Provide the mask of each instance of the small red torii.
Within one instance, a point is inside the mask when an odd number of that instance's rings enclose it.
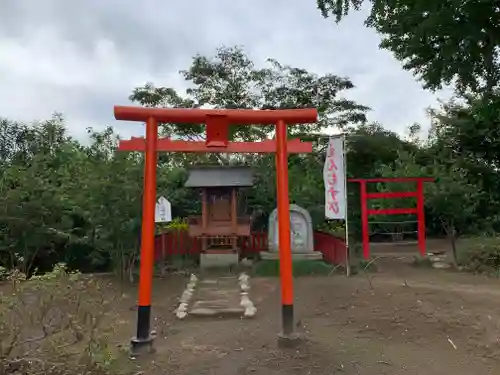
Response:
[[[292,262],[290,243],[289,194],[288,179],[288,153],[312,153],[312,143],[298,140],[287,141],[287,125],[317,122],[318,113],[316,109],[257,110],[247,109],[201,109],[169,108],[165,109],[121,106],[114,106],[115,120],[139,121],[146,123],[146,137],[120,141],[118,149],[122,151],[139,151],[145,153],[145,164],[141,238],[140,268],[137,323],[137,334],[132,340],[132,350],[136,352],[145,347],[151,347],[153,339],[150,332],[152,282],[153,277],[157,160],[157,151],[206,153],[211,152],[240,153],[276,153],[276,169],[278,210],[280,271],[282,310],[282,331],[278,336],[278,343],[288,345],[296,337],[294,331],[293,284]],[[202,123],[206,124],[206,141],[197,141],[174,140],[167,138],[158,138],[158,122],[167,123],[187,124]],[[276,139],[258,142],[229,142],[229,128],[230,124],[245,125],[267,125],[274,124],[276,129]]]
[[[369,216],[374,215],[389,215],[412,214],[417,215],[418,231],[418,246],[421,256],[426,257],[426,233],[424,203],[424,182],[434,182],[436,178],[428,177],[398,177],[382,178],[356,178],[348,179],[349,182],[355,182],[360,184],[361,215],[362,229],[363,256],[365,260],[370,260]],[[405,198],[408,197],[416,197],[416,207],[410,208],[368,209],[368,200],[373,199],[382,199]],[[416,183],[416,190],[403,192],[381,192],[367,193],[367,183],[378,183],[380,182],[393,182]]]

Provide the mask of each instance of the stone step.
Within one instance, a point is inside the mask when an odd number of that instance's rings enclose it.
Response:
[[[182,312],[179,313],[180,306],[176,312],[179,319],[181,319],[187,316],[208,317],[241,317],[246,316],[250,317],[254,315],[256,311],[248,296],[248,282],[241,286],[240,278],[234,276],[226,277],[222,276],[215,278],[203,278],[196,281],[196,286],[190,291],[188,286],[182,295],[192,296],[188,300],[182,307]],[[248,279],[248,276],[243,276],[242,279]],[[246,293],[241,294],[244,288]],[[181,302],[186,300],[181,297]]]
[[[240,318],[244,313],[245,309],[241,307],[234,308],[228,307],[215,306],[209,307],[196,307],[196,303],[195,305],[189,312],[189,316],[206,317],[227,317],[232,316]]]

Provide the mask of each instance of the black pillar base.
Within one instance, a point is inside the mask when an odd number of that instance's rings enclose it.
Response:
[[[154,336],[150,335],[148,338],[144,339],[132,338],[131,341],[130,354],[132,357],[136,357],[142,355],[154,353],[153,343],[154,339]]]
[[[131,341],[131,356],[138,356],[138,355],[151,353],[154,351],[152,346],[155,336],[155,335],[150,332],[150,328],[151,306],[138,306],[137,325],[137,335]]]
[[[278,348],[295,348],[301,341],[301,336],[294,331],[294,308],[293,304],[288,305],[284,304],[282,306],[282,327],[283,331],[278,335]]]
[[[288,334],[280,333],[277,337],[278,347],[281,348],[286,349],[295,348],[300,345],[301,341],[302,343],[302,338],[299,334],[295,333]]]
[[[289,335],[293,333],[294,329],[294,308],[293,304],[291,305],[287,305],[283,304],[282,307],[282,331],[284,335]]]

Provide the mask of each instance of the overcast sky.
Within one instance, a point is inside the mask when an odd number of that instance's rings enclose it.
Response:
[[[356,86],[347,96],[373,109],[368,117],[401,134],[409,124],[418,122],[425,126],[429,124],[425,109],[430,106],[436,106],[438,97],[447,97],[445,93],[435,94],[425,91],[410,73],[402,70],[401,65],[389,52],[378,49],[379,37],[363,26],[364,13],[354,14],[337,26],[332,20],[324,20],[317,11],[314,0],[186,0],[90,0],[80,1],[58,0],[0,0],[0,116],[16,120],[29,121],[49,118],[54,111],[62,112],[66,117],[72,134],[80,138],[85,137],[85,127],[101,128],[112,124],[124,136],[142,134],[142,127],[131,123],[114,121],[112,113],[114,104],[128,104],[128,96],[133,88],[151,82],[158,86],[184,87],[178,71],[189,66],[191,57],[198,53],[212,55],[220,45],[242,45],[258,65],[271,56],[282,63],[304,68],[317,73],[332,73],[350,78]]]

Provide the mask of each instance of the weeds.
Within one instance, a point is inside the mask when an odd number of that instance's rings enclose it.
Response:
[[[496,241],[476,245],[475,249],[471,250],[466,254],[464,264],[465,268],[475,273],[485,273],[500,276],[500,242]]]
[[[108,342],[108,331],[103,331],[103,318],[111,316],[110,302],[104,298],[102,283],[77,272],[68,272],[63,264],[59,264],[49,273],[26,280],[26,276],[18,271],[14,271],[7,276],[3,286],[6,291],[0,295],[0,375],[11,374],[42,375],[88,374],[99,375],[109,374],[116,358],[110,349]]]

